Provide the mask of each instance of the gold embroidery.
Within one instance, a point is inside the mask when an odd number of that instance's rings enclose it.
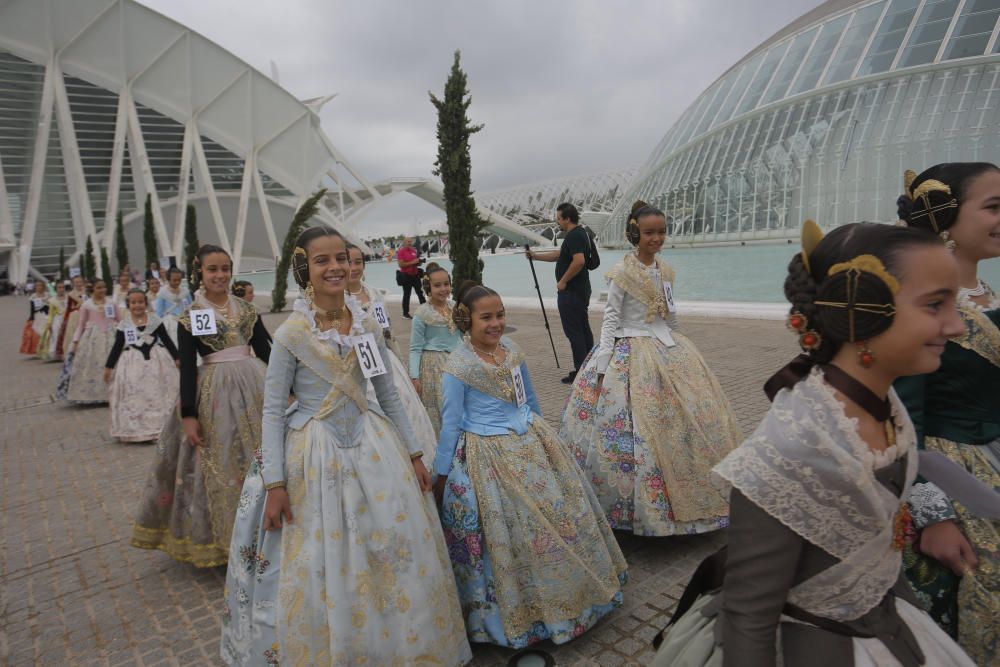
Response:
[[[625,256],[624,260],[609,271],[607,278],[647,307],[646,322],[652,322],[658,316],[665,320],[670,316],[664,291],[664,286],[653,279],[646,267],[642,265],[632,252]],[[675,273],[670,266],[658,258],[654,258],[655,264],[659,271],[661,280],[673,283],[675,279]]]
[[[960,307],[959,312],[966,326],[966,331],[961,337],[953,339],[960,346],[976,353],[994,365],[1000,367],[1000,330],[985,313],[974,308]]]
[[[519,346],[511,340],[504,337],[500,343],[507,352],[504,363],[499,366],[494,366],[481,360],[468,345],[459,346],[449,358],[444,371],[477,390],[506,402],[514,401],[514,393],[511,369],[521,365],[525,359],[525,355]]]

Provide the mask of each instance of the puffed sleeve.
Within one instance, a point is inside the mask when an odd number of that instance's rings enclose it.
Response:
[[[426,341],[425,323],[421,317],[414,317],[412,321],[410,344],[409,365],[410,378],[417,379],[420,375],[420,364],[423,347]]]
[[[279,342],[270,351],[270,359],[268,363],[264,387],[262,429],[262,453],[263,461],[262,478],[267,488],[284,485],[285,479],[284,454],[285,438],[285,415],[297,365],[297,359]]]
[[[447,373],[442,373],[442,386],[444,402],[442,409],[441,424],[441,429],[437,446],[433,469],[434,474],[446,476],[450,471],[452,461],[461,433],[461,424],[463,419],[466,388],[465,384],[455,377]],[[526,378],[526,388],[530,381]]]
[[[789,591],[793,585],[801,553],[805,543],[801,537],[748,499],[734,488],[730,497],[730,524],[728,538],[728,551],[723,590],[722,636],[724,648],[724,667],[773,667],[776,663],[778,625]]]
[[[406,445],[411,458],[423,455],[423,451],[419,449],[419,444],[414,432],[410,421],[403,407],[397,391],[393,377],[392,365],[386,362],[389,353],[382,336],[372,336],[375,340],[387,372],[371,379],[379,405],[395,426],[401,438]]]
[[[608,296],[603,319],[599,344],[596,360],[596,367],[598,374],[605,374],[614,350],[615,334],[620,325],[625,293],[623,289],[613,282],[609,282]]]

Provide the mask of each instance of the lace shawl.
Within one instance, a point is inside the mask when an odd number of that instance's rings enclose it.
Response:
[[[954,342],[964,348],[974,352],[996,366],[1000,367],[1000,330],[986,314],[986,309],[966,299],[967,302],[959,304],[959,313],[966,327],[966,331],[961,337],[955,338]]]
[[[420,305],[414,313],[414,317],[419,317],[429,326],[447,327],[451,333],[455,333],[457,328],[452,318],[447,318],[442,315],[428,302]],[[447,305],[450,310],[454,308],[454,301],[448,300]]]
[[[116,328],[119,331],[123,332],[130,327],[135,327],[139,335],[138,340],[138,345],[150,345],[154,343],[154,338],[153,334],[163,321],[152,312],[147,312],[147,322],[143,331],[138,332],[138,326],[134,325],[132,319],[130,311],[125,310]]]
[[[235,296],[229,296],[230,304],[226,317],[220,317],[217,310],[216,323],[217,333],[199,337],[200,341],[215,353],[236,345],[248,345],[252,337],[255,324],[259,316],[255,308],[249,303]],[[202,309],[213,308],[212,304],[205,299],[202,290],[197,290],[193,302],[178,319],[178,323],[190,332],[191,328],[190,310],[195,309]]]
[[[444,371],[477,390],[505,402],[513,402],[515,398],[511,368],[521,365],[525,359],[525,355],[519,346],[504,335],[499,343],[506,349],[506,358],[500,366],[494,366],[481,360],[468,343],[457,347],[449,356]]]
[[[902,553],[893,548],[894,520],[908,494],[917,471],[916,440],[913,424],[894,391],[890,391],[891,410],[897,427],[898,456],[907,456],[905,491],[898,498],[874,477],[874,456],[856,431],[857,421],[848,417],[818,368],[790,390],[781,390],[754,435],[717,465],[714,472],[740,490],[750,500],[806,540],[839,559],[839,563],[792,588],[788,601],[816,615],[839,621],[855,620],[876,606],[899,577]]]
[[[609,271],[606,277],[609,283],[614,283],[647,307],[646,322],[652,322],[657,315],[666,321],[670,318],[663,285],[654,280],[645,266],[640,262],[634,253],[628,253],[624,259]],[[655,265],[659,271],[661,280],[673,282],[675,278],[675,272],[669,265],[658,258],[654,258]]]

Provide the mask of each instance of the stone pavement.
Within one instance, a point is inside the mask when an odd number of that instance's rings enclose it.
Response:
[[[4,297],[0,299],[0,369],[0,644],[0,665],[219,665],[218,648],[224,569],[198,570],[159,553],[129,547],[132,518],[154,454],[153,446],[120,444],[109,439],[107,407],[71,407],[52,402],[60,365],[20,357],[17,352],[27,298]],[[650,639],[664,626],[694,566],[721,543],[722,535],[645,539],[618,535],[631,569],[623,606],[581,638],[558,647],[543,643],[561,665],[597,665],[604,667],[645,663],[651,652]],[[733,403],[745,433],[750,432],[768,407],[761,386],[766,376],[795,355],[796,345],[779,321],[683,319],[681,331],[695,341]],[[563,370],[556,369],[539,311],[510,312],[511,334],[525,349],[546,420],[557,426],[569,389],[558,381],[572,359],[555,312],[549,314]],[[512,652],[483,645],[476,646],[474,665],[504,665]],[[398,304],[389,304],[397,336],[407,340],[410,324],[399,316]],[[272,332],[283,317],[268,314],[264,320]],[[599,331],[599,315],[591,319],[595,334]]]

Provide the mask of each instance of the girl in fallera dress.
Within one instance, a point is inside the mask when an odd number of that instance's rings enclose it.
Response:
[[[160,289],[153,304],[157,315],[164,323],[168,333],[173,341],[177,343],[177,320],[191,304],[192,300],[191,295],[186,284],[183,284],[183,274],[179,268],[171,266],[166,272],[167,284]]]
[[[160,549],[178,561],[189,562],[198,567],[213,567],[226,563],[241,486],[260,443],[264,374],[270,351],[269,337],[256,311],[248,303],[230,294],[232,259],[222,247],[204,244],[196,254],[199,285],[194,302],[180,317],[178,328],[180,367],[180,415],[169,417],[159,437],[156,457],[138,510],[131,545],[148,549]]]
[[[461,344],[461,335],[452,319],[451,282],[448,272],[435,263],[429,263],[422,279],[422,287],[428,298],[427,302],[420,305],[413,315],[411,330],[409,361],[409,375],[426,409],[436,434],[440,433],[442,400],[441,374],[450,352]]]
[[[48,295],[45,284],[41,279],[34,283],[34,289],[29,304],[29,316],[23,328],[20,349],[20,354],[37,355],[42,334],[48,322]]]
[[[65,399],[74,404],[96,404],[108,402],[107,388],[103,380],[104,366],[115,339],[115,328],[121,316],[120,309],[107,297],[107,285],[102,279],[94,281],[93,297],[81,306],[79,321],[74,334],[70,350],[72,356]]]
[[[127,310],[127,306],[126,302],[128,292],[136,286],[131,281],[130,275],[127,270],[122,270],[119,274],[113,290],[112,300],[115,305],[123,311]]]
[[[706,560],[695,575],[651,664],[657,666],[773,667],[781,658],[785,667],[973,666],[971,659],[920,607],[902,572],[902,548],[915,537],[907,500],[918,468],[917,436],[905,408],[891,387],[896,378],[936,370],[947,340],[963,331],[956,309],[959,272],[940,239],[923,231],[862,222],[838,227],[824,238],[815,223],[805,223],[802,249],[789,264],[784,291],[792,306],[788,322],[805,352],[779,371],[764,386],[773,404],[754,434],[713,469],[722,483],[732,484],[727,548]],[[971,546],[955,525],[947,522],[926,528],[953,551],[973,558],[965,566],[975,567]]]
[[[504,335],[505,311],[500,295],[487,287],[467,282],[459,292],[453,320],[467,338],[448,358],[443,377],[444,407],[441,432],[434,464],[436,496],[442,501],[441,517],[469,636],[472,642],[491,643],[518,649],[545,638],[561,644],[581,635],[622,602],[622,588],[627,577],[627,565],[593,491],[564,444],[543,418],[521,348]]]
[[[79,310],[83,303],[88,298],[86,284],[83,278],[78,275],[71,279],[72,288],[67,294],[66,311],[57,335],[56,348],[56,355],[65,359],[69,344],[72,340],[79,318]]]
[[[296,300],[291,314],[278,330],[267,372],[262,456],[254,464],[245,482],[230,553],[221,652],[227,664],[348,665],[462,665],[471,659],[446,548],[430,490],[432,482],[395,389],[392,366],[382,363],[385,372],[371,377],[379,403],[366,398],[365,364],[388,354],[379,326],[354,299],[345,299],[349,268],[345,240],[328,228],[315,227],[302,232],[295,245],[292,272],[305,297]],[[298,401],[289,409],[290,392]]]
[[[161,283],[159,278],[148,278],[146,281],[146,292],[147,300],[152,308],[153,303],[154,304],[159,292],[161,288]]]
[[[38,358],[48,361],[55,361],[59,359],[57,349],[58,335],[67,306],[66,285],[58,280],[55,284],[56,294],[48,299],[48,316],[46,326],[39,342]]]
[[[951,250],[959,269],[958,307],[965,333],[946,344],[939,369],[931,373],[902,379],[895,385],[915,424],[920,448],[940,452],[1000,493],[1000,297],[977,275],[980,263],[1000,257],[1000,168],[990,163],[946,163],[931,167],[918,176],[908,171],[904,182],[905,192],[898,202],[901,222],[942,236]],[[950,501],[929,484],[918,484],[915,493],[914,519],[918,525],[957,521],[975,547],[979,567],[976,576],[958,576],[934,561],[947,555],[942,545],[933,541],[925,530],[918,547],[905,554],[908,578],[937,621],[953,635],[978,664],[997,664],[1000,652],[1000,521],[974,516],[967,507]]]
[[[428,460],[433,460],[436,443],[436,434],[425,407],[409,378],[408,372],[400,357],[389,327],[388,311],[384,300],[385,292],[364,282],[365,259],[361,249],[348,242],[347,246],[350,263],[347,291],[347,298],[356,300],[367,315],[371,315],[379,325],[389,353],[385,360],[392,365],[392,375],[400,401],[409,420],[420,450]],[[369,386],[368,395],[371,400],[377,400],[373,387]]]
[[[566,441],[596,492],[612,527],[650,537],[709,532],[728,525],[728,502],[710,482],[710,470],[738,445],[742,437],[734,412],[717,379],[691,341],[679,333],[674,300],[675,270],[657,257],[667,235],[665,215],[657,209],[638,201],[633,207],[625,234],[635,250],[608,272],[609,288],[599,346],[592,352],[577,377],[562,419],[561,438]]]
[[[179,355],[159,318],[149,311],[147,297],[141,289],[135,288],[127,294],[128,309],[117,326],[115,342],[105,364],[104,379],[109,386],[109,397],[111,417],[111,436],[122,442],[144,442],[155,441],[175,409],[179,386]]]

